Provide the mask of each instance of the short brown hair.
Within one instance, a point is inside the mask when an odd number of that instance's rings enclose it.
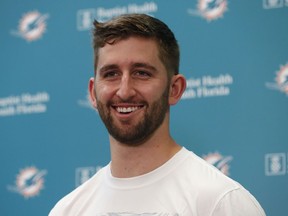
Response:
[[[120,40],[125,39],[131,36],[138,36],[146,38],[151,38],[155,40],[158,45],[159,49],[159,57],[168,72],[169,77],[175,74],[179,74],[179,66],[180,56],[179,47],[176,39],[173,33],[167,25],[158,19],[152,17],[145,14],[126,14],[114,18],[109,21],[101,23],[102,22],[94,21],[93,38],[94,58],[95,72],[98,59],[98,52],[99,48],[104,47],[106,43],[112,44]]]

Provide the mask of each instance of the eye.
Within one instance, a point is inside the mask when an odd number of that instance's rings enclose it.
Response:
[[[151,77],[151,73],[147,71],[143,70],[138,70],[133,74],[136,76],[142,78],[150,78]]]
[[[108,71],[103,73],[103,78],[108,79],[117,78],[115,77],[119,76],[119,73],[116,71]]]

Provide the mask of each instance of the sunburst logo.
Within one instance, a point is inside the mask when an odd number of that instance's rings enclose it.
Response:
[[[280,90],[281,91],[285,93],[287,96],[288,94],[288,64],[285,65],[280,67],[280,70],[278,71],[275,79],[278,86]]]
[[[18,28],[18,32],[12,32],[13,34],[21,37],[26,40],[30,42],[33,41],[40,39],[45,32],[46,32],[47,26],[46,21],[49,16],[48,14],[42,14],[37,11],[33,11],[27,13],[23,15],[19,22]]]
[[[47,171],[45,170],[39,170],[35,167],[28,167],[26,168],[21,170],[17,176],[16,179],[15,186],[11,186],[7,188],[11,190],[20,194],[26,198],[30,198],[39,195],[40,191],[44,188],[44,177],[47,173]]]
[[[189,15],[202,17],[208,21],[216,20],[217,19],[223,17],[223,15],[228,9],[227,4],[228,6],[227,0],[198,0],[197,8],[193,9],[188,8],[187,12],[188,12]]]
[[[279,70],[276,72],[275,83],[266,83],[266,87],[273,90],[277,90],[284,93],[288,96],[288,63],[285,65],[281,65]]]
[[[222,156],[220,153],[216,152],[214,153],[210,153],[202,157],[203,159],[217,168],[223,173],[228,176],[229,174],[230,165],[229,164],[232,159],[233,159],[232,156]]]
[[[217,19],[221,17],[223,17],[224,12],[227,11],[227,0],[199,0],[198,5],[198,9],[204,18],[209,21]]]

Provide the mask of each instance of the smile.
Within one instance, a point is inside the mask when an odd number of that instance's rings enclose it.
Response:
[[[116,107],[114,107],[117,112],[122,114],[126,114],[134,112],[142,108],[142,106],[138,106],[124,107],[114,106]]]

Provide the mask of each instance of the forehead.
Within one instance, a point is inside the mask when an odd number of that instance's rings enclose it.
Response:
[[[129,37],[129,38],[117,41],[112,44],[105,44],[105,46],[99,49],[98,54],[98,62],[96,66],[98,68],[104,65],[109,64],[123,64],[131,62],[149,63],[156,67],[162,67],[163,65],[159,57],[159,51],[157,43],[154,39],[150,39],[139,37]]]

